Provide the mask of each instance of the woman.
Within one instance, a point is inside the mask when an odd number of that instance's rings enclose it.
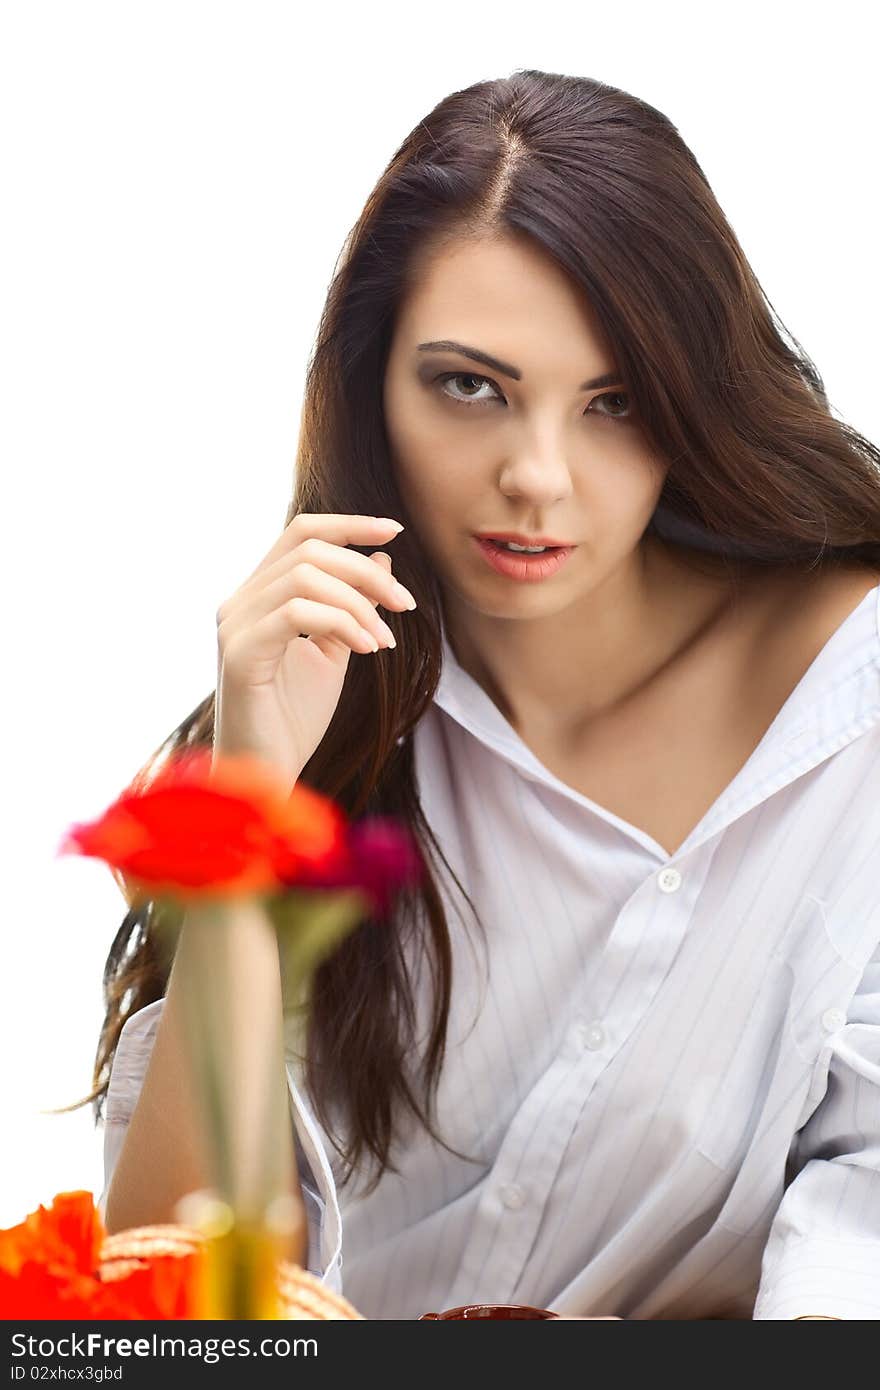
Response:
[[[198,744],[255,750],[357,815],[385,812],[409,823],[433,864],[419,896],[386,921],[367,920],[320,971],[304,1066],[288,1059],[297,1155],[313,1225],[309,1262],[371,1318],[407,1317],[469,1301],[531,1302],[576,1316],[648,1318],[880,1316],[880,926],[876,790],[880,751],[880,451],[832,416],[818,371],[776,320],[699,166],[666,116],[628,94],[593,80],[527,71],[451,94],[400,145],[352,232],[330,289],[307,382],[294,492],[283,536],[218,614],[218,685],[154,755]],[[107,1225],[162,1219],[202,1173],[171,1020],[177,1008],[149,908],[128,913],[110,952],[95,1096],[107,1094]],[[266,944],[238,943],[257,1013],[280,1005],[276,962]],[[517,558],[498,538],[555,547],[549,557]]]

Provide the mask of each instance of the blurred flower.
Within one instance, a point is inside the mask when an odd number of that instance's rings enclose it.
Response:
[[[391,817],[372,816],[350,824],[346,838],[341,837],[334,851],[322,861],[288,863],[283,846],[279,848],[277,866],[282,885],[299,887],[360,888],[366,893],[372,912],[383,916],[400,888],[418,881],[422,868],[421,858],[409,834]]]
[[[294,879],[299,868],[317,868],[340,848],[346,816],[332,800],[299,783],[288,796],[265,762],[245,755],[212,760],[211,752],[203,750],[181,754],[170,760],[143,789],[127,788],[97,820],[70,826],[57,852],[97,857],[143,887],[143,896],[172,897],[180,901],[265,892],[278,885],[278,852],[283,853],[286,870]]]
[[[0,1270],[16,1275],[23,1265],[38,1258],[49,1270],[57,1267],[91,1276],[97,1265],[104,1232],[100,1216],[94,1208],[91,1193],[76,1191],[55,1196],[51,1209],[41,1205],[18,1226],[0,1231]]]
[[[408,830],[389,817],[373,816],[352,824],[335,801],[299,783],[289,792],[269,764],[248,755],[215,757],[211,750],[176,753],[150,780],[136,780],[95,820],[72,825],[57,850],[101,859],[111,868],[131,908],[152,899],[160,932],[179,929],[183,914],[217,925],[248,913],[239,900],[257,896],[278,940],[288,1037],[298,1042],[308,1021],[311,981],[318,966],[369,912],[384,917],[400,889],[421,877],[421,858]],[[198,976],[184,993],[188,1046],[201,1097],[218,1192],[232,1213],[232,1230],[210,1242],[208,1266],[217,1276],[214,1285],[232,1290],[211,1307],[225,1306],[232,1317],[273,1316],[264,1292],[272,1242],[265,1215],[277,1197],[279,1138],[290,1121],[286,1105],[267,1109],[263,1129],[249,1137],[257,1157],[257,1190],[244,1192],[238,1095],[229,1078],[237,1042],[229,1034],[229,982],[219,973],[220,987]],[[53,1219],[41,1216],[29,1237],[24,1226],[7,1233],[6,1262],[0,1261],[0,1298],[5,1306],[54,1308],[42,1316],[87,1316],[74,1310],[88,1307],[90,1316],[186,1317],[192,1294],[179,1258],[166,1268],[159,1257],[110,1286],[95,1275],[96,1218],[84,1204],[60,1205]],[[148,1311],[96,1312],[99,1307]],[[265,1247],[261,1265],[252,1253]]]
[[[121,1278],[101,1266],[101,1250],[106,1234],[91,1193],[82,1190],[57,1194],[49,1209],[41,1205],[19,1225],[0,1231],[0,1305],[5,1319],[172,1319],[196,1317],[200,1252],[179,1256],[164,1255],[130,1262]]]

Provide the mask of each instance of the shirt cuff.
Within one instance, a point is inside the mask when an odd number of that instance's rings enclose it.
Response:
[[[848,1240],[809,1237],[787,1243],[783,1255],[763,1279],[753,1312],[754,1320],[788,1320],[811,1314],[847,1320],[872,1320],[880,1318],[880,1245],[874,1240]]]

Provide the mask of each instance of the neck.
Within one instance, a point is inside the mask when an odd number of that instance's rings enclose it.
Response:
[[[457,595],[447,595],[446,627],[449,643],[460,665],[478,682],[516,732],[532,731],[564,744],[577,738],[596,717],[611,712],[649,684],[679,654],[719,621],[731,604],[732,586],[729,574],[720,565],[716,574],[710,565],[701,573],[691,569],[668,543],[648,535],[627,562],[554,611],[518,617],[512,603],[504,616],[495,616],[463,604]],[[586,566],[589,558],[576,553],[571,559]]]

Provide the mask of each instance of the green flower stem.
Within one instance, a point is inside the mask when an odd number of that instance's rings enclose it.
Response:
[[[274,1199],[288,1191],[293,1151],[284,1061],[280,975],[275,934],[259,899],[205,899],[189,906],[186,915],[190,972],[184,998],[194,1071],[199,1081],[218,1195],[231,1206],[237,1217],[253,1224]],[[267,997],[268,980],[272,979],[271,995]]]
[[[358,889],[336,890],[291,891],[266,897],[202,898],[185,906],[169,900],[156,901],[157,920],[178,935],[175,971],[180,971],[185,1033],[196,1092],[200,1099],[215,1198],[213,1213],[202,1227],[208,1239],[206,1317],[247,1319],[279,1317],[273,1274],[281,1254],[306,1266],[308,1237],[304,1205],[297,1178],[284,1052],[304,1057],[310,990],[315,969],[367,912],[369,902]],[[226,1212],[218,1226],[216,1211]]]
[[[220,1225],[195,1221],[207,1235],[207,1287],[205,1316],[213,1318],[268,1318],[280,1316],[274,1288],[277,1262],[282,1255],[304,1265],[307,1260],[307,1221],[297,1176],[284,1056],[281,974],[276,933],[260,898],[206,898],[187,904],[184,913],[177,912],[178,936],[175,970],[179,975],[188,1062],[201,1111],[213,1195],[228,1217]],[[287,1199],[287,1230],[272,1220]],[[166,903],[158,918],[170,924],[176,917]]]

